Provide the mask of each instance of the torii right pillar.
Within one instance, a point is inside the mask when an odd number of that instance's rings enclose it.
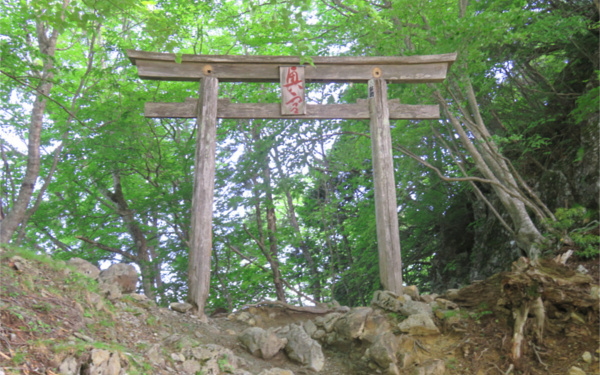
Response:
[[[384,289],[399,295],[403,295],[402,278],[402,267],[395,180],[393,162],[391,135],[387,94],[387,84],[383,78],[375,78],[368,81],[368,97],[370,117],[370,125],[375,196],[377,236],[378,243],[380,278]]]

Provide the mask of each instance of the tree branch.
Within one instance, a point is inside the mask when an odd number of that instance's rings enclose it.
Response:
[[[121,255],[126,258],[133,262],[134,262],[138,263],[139,261],[136,257],[132,255],[117,248],[111,247],[97,242],[82,236],[75,236],[75,238],[80,239],[80,240],[98,248],[106,251]]]

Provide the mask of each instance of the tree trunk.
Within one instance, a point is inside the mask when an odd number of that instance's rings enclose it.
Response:
[[[144,290],[144,294],[151,300],[155,300],[154,287],[153,289],[154,272],[149,254],[146,237],[135,218],[133,210],[131,210],[124,196],[121,183],[120,176],[118,171],[113,171],[113,183],[114,193],[107,193],[108,197],[116,204],[118,214],[123,220],[134,243],[136,258],[142,274],[142,285]]]
[[[543,208],[535,207],[531,202],[526,206],[527,199],[524,193],[519,189],[515,178],[505,161],[500,154],[479,114],[473,92],[469,93],[469,102],[473,112],[469,116],[474,120],[470,121],[465,115],[464,125],[460,119],[451,112],[446,101],[438,91],[435,97],[466,150],[467,150],[479,172],[486,178],[497,183],[491,185],[510,217],[514,228],[515,238],[518,246],[525,251],[530,259],[536,260],[540,253],[540,245],[544,242],[544,238],[532,220],[527,211],[527,207],[535,209],[539,214],[543,215]],[[476,139],[474,143],[464,127],[469,130],[471,135]],[[461,112],[467,112],[463,107]],[[467,85],[470,87],[470,80]]]
[[[311,255],[305,240],[302,236],[297,218],[295,207],[291,193],[289,188],[286,185],[283,189],[286,196],[288,215],[289,221],[294,230],[298,244],[293,246],[301,252],[309,267],[311,278],[310,288],[315,300],[321,303],[321,290],[322,288],[319,273],[316,265]],[[283,179],[284,172],[279,159],[276,148],[274,148],[275,156],[273,158],[278,169],[280,175]]]
[[[54,60],[59,33],[59,29],[53,29],[48,37],[45,25],[39,17],[36,21],[36,29],[40,52],[43,56],[43,65],[40,84],[37,88],[38,93],[33,104],[30,121],[28,139],[28,148],[26,172],[21,185],[17,199],[6,216],[0,223],[0,244],[10,242],[13,235],[26,214],[40,170],[40,157],[41,135],[44,114],[47,102],[47,98],[53,86],[54,66]],[[69,0],[64,0],[61,19],[64,19],[64,11],[69,4]]]
[[[284,286],[281,280],[281,276],[280,267],[278,259],[277,234],[275,208],[270,183],[271,183],[270,174],[270,169],[268,163],[268,156],[266,157],[264,168],[264,172],[266,196],[266,207],[267,229],[267,235],[269,242],[270,263],[273,270],[273,276],[277,299],[282,302],[286,302]]]
[[[267,250],[262,224],[260,204],[260,197],[257,180],[257,175],[252,178],[255,190],[255,199],[256,217],[259,234],[259,241],[256,241],[263,254],[267,259],[271,268],[276,295],[278,300],[282,302],[286,302],[285,291],[281,276],[278,258],[277,235],[275,208],[272,195],[269,162],[269,153],[265,151],[264,159],[260,161],[264,181],[267,230],[266,237],[269,243],[269,247]],[[259,130],[254,126],[252,129],[252,137],[255,147],[260,140]]]

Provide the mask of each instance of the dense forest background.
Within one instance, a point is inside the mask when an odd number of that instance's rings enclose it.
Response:
[[[0,243],[30,247],[60,259],[80,257],[98,264],[119,261],[135,263],[141,271],[143,293],[163,304],[185,298],[196,125],[194,120],[146,119],[143,115],[144,102],[175,102],[198,96],[198,83],[142,81],[126,56],[125,49],[182,54],[285,55],[316,56],[380,56],[423,55],[459,52],[444,84],[389,85],[389,96],[407,104],[440,104],[442,117],[439,121],[392,121],[392,131],[405,283],[418,285],[422,291],[436,291],[469,283],[504,269],[520,255],[550,256],[567,245],[584,258],[598,255],[599,139],[599,24],[597,1],[575,0],[521,1],[330,0],[210,1],[65,1],[5,2],[1,5],[0,146]],[[333,300],[351,306],[367,304],[379,283],[369,130],[368,121],[221,120],[218,125],[217,168],[210,308],[230,308],[276,296],[276,279],[282,278],[287,299],[295,303]],[[220,96],[236,102],[278,102],[278,84],[221,83]],[[311,103],[352,102],[367,96],[366,85],[311,85],[308,89]]]

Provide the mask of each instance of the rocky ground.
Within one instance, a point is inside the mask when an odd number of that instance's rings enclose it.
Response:
[[[517,262],[512,270],[458,290],[450,290],[443,295],[420,295],[415,287],[406,287],[403,297],[378,291],[369,307],[350,308],[341,306],[297,307],[267,301],[232,313],[220,313],[203,322],[182,304],[173,305],[170,309],[158,307],[142,295],[132,293],[136,285],[126,266],[113,273],[98,270],[84,262],[73,261],[70,265],[20,251],[4,251],[0,256],[0,374],[88,374],[103,375],[134,374],[258,374],[262,375],[321,374],[325,375],[386,374],[434,375],[447,374],[599,374],[598,260],[583,262],[572,258],[564,266],[550,260],[534,268],[525,261]]]

